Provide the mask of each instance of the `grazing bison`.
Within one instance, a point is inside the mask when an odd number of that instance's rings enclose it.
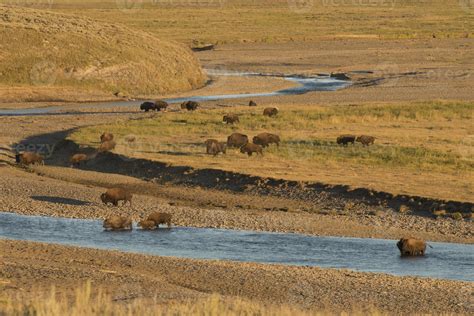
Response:
[[[204,143],[206,147],[206,153],[208,154],[210,153],[210,149],[212,145],[212,144],[217,143],[215,144],[219,143],[219,141],[215,139],[207,139]]]
[[[120,188],[109,188],[105,193],[101,194],[100,198],[104,204],[112,203],[114,206],[118,206],[118,201],[124,201],[123,204],[124,206],[128,201],[131,207],[132,205],[132,197],[133,195],[128,191],[124,189]]]
[[[23,165],[38,164],[44,165],[44,157],[41,155],[37,153],[33,152],[27,152],[29,151],[25,152],[19,153],[15,155],[16,162]]]
[[[143,102],[140,106],[140,110],[147,112],[151,110],[156,110],[156,105],[155,103],[150,101],[145,101],[147,102]]]
[[[251,143],[247,143],[240,148],[241,153],[246,153],[249,155],[247,156],[252,156],[253,153],[257,153],[258,156],[258,154],[263,155],[262,146],[255,144]]]
[[[263,112],[264,117],[265,116],[272,117],[277,115],[279,111],[278,108],[274,107],[268,107],[270,108],[265,108]]]
[[[249,102],[249,106],[252,107],[257,106],[257,103],[252,100],[250,101]]]
[[[165,111],[169,105],[166,101],[161,100],[157,100],[155,103],[155,110],[158,111]]]
[[[132,230],[132,220],[128,217],[116,216],[112,216],[110,217],[105,219],[103,223],[103,226],[105,230]]]
[[[193,111],[197,109],[199,107],[199,103],[195,101],[186,101],[181,104],[181,109],[185,110],[185,109],[189,111]]]
[[[223,116],[223,122],[225,122],[227,124],[233,124],[239,122],[239,116],[235,114],[228,114]]]
[[[370,144],[374,144],[375,140],[375,137],[371,136],[363,135],[358,137],[357,137],[356,141],[361,143],[364,146],[369,146]]]
[[[142,228],[144,230],[152,230],[156,228],[157,226],[153,220],[143,220],[139,222],[138,221],[138,226]]]
[[[353,135],[345,134],[347,135],[342,135],[338,137],[337,138],[337,144],[341,145],[346,146],[350,143],[354,144],[357,136]]]
[[[70,158],[71,166],[72,167],[79,167],[82,162],[86,162],[88,160],[88,156],[86,154],[78,153],[79,154],[75,154]]]
[[[253,143],[261,146],[264,148],[268,146],[273,143],[279,146],[280,141],[280,137],[277,135],[269,133],[261,133],[254,137],[253,138]]]
[[[110,141],[106,141],[100,144],[99,149],[98,147],[98,152],[105,152],[110,151],[114,149],[116,145],[116,142],[112,140]]]
[[[230,147],[239,148],[243,146],[248,143],[248,136],[240,133],[234,133],[227,137],[227,147],[232,148]]]
[[[426,246],[426,242],[422,240],[411,238],[402,238],[397,242],[397,246],[402,256],[422,256],[425,254]]]
[[[153,221],[157,227],[161,224],[166,224],[169,229],[171,226],[171,221],[172,217],[171,214],[167,213],[153,212],[148,216],[147,221]]]
[[[208,155],[209,154],[216,156],[220,153],[226,154],[226,150],[227,146],[226,143],[220,142],[214,142],[210,144],[206,151]]]
[[[114,135],[110,133],[104,132],[100,137],[100,142],[103,143],[108,141],[112,141],[114,139]]]

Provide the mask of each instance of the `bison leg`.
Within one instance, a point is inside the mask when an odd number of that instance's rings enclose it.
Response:
[[[118,201],[113,201],[112,204],[117,207],[118,205]]]

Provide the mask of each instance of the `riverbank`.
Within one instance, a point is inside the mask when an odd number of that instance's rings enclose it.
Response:
[[[159,303],[207,297],[213,293],[228,297],[240,297],[266,303],[292,305],[315,310],[324,310],[329,308],[332,312],[352,310],[368,310],[373,309],[393,313],[445,313],[468,314],[473,311],[470,305],[470,284],[466,282],[427,279],[410,277],[397,277],[381,274],[352,272],[347,270],[339,270],[218,261],[192,260],[139,255],[26,242],[0,240],[0,285],[3,295],[15,294],[24,299],[30,299],[39,293],[47,292],[53,284],[59,292],[70,296],[77,287],[90,280],[95,287],[102,288],[116,300],[128,302],[137,299],[154,299]]]

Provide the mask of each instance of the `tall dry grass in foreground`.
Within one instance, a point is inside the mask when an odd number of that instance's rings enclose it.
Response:
[[[0,315],[21,315],[52,316],[117,315],[200,315],[212,316],[229,315],[257,315],[264,316],[281,315],[285,316],[298,315],[304,316],[315,315],[327,315],[335,313],[320,311],[305,311],[294,307],[284,306],[266,306],[262,304],[245,300],[239,298],[227,299],[217,295],[213,295],[208,298],[190,302],[179,302],[159,305],[146,301],[136,300],[129,303],[117,303],[112,301],[111,297],[99,291],[97,295],[92,294],[91,284],[89,283],[77,289],[72,301],[62,297],[58,297],[54,288],[48,297],[37,298],[29,303],[23,302],[9,298],[5,300],[0,299]],[[372,315],[382,315],[374,310],[368,313]],[[344,313],[336,313],[339,315],[347,315]],[[357,312],[350,315],[361,314]],[[367,315],[367,311],[362,314]]]

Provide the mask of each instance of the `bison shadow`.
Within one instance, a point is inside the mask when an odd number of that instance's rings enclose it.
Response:
[[[90,202],[74,199],[61,197],[49,196],[32,196],[30,197],[34,200],[45,202],[48,202],[58,204],[62,204],[80,206],[88,205],[92,204]]]

